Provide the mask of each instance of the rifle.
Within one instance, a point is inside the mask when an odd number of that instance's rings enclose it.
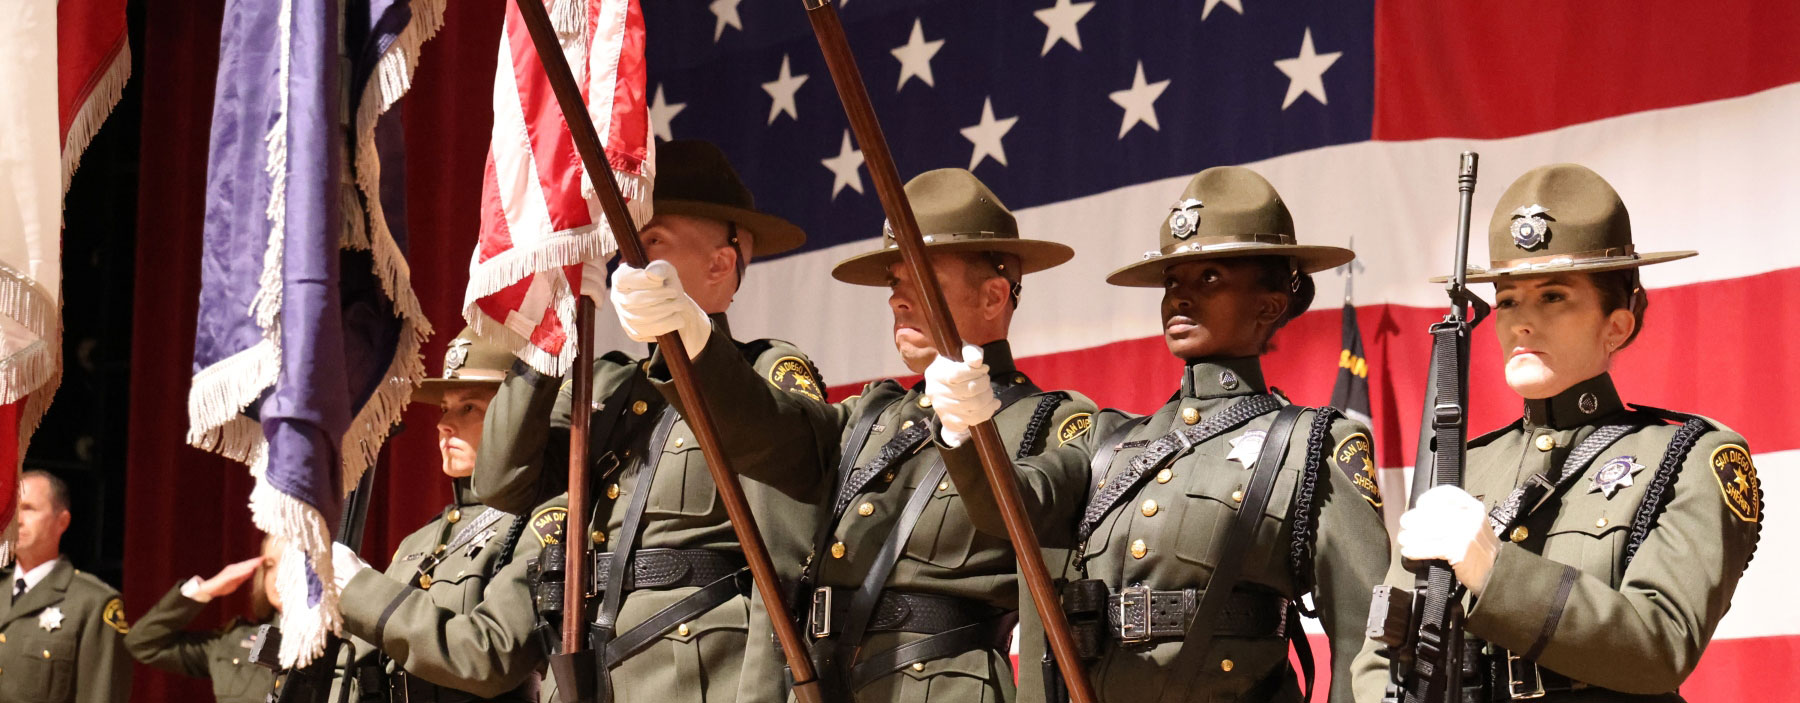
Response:
[[[714,482],[795,680],[793,691],[799,703],[820,703],[819,688],[807,651],[783,598],[781,584],[734,470],[720,443],[716,423],[705,404],[690,358],[678,334],[661,335],[656,341],[686,409],[683,416],[701,448]],[[591,371],[586,358],[592,338],[594,307],[585,297],[577,301],[577,361],[575,366],[568,512],[565,531],[563,651],[550,659],[563,701],[587,700],[594,686],[606,686],[606,676],[591,647],[584,650],[584,593],[586,493],[586,437],[591,394]],[[556,36],[543,0],[515,0],[589,179],[593,184],[625,263],[641,269],[649,262],[622,194],[604,154],[598,134]]]
[[[963,343],[948,309],[908,199],[832,0],[803,0],[804,6],[865,161],[904,262],[920,289],[920,300],[934,346],[943,357],[959,361]],[[1095,700],[1056,589],[1051,579],[1032,523],[1027,513],[1010,456],[991,420],[971,428],[973,441],[1019,561],[1020,571],[1044,625],[1052,654],[1063,676],[1072,703],[1091,703]]]
[[[1451,703],[1461,700],[1463,669],[1463,587],[1446,561],[1405,565],[1418,576],[1413,591],[1386,585],[1375,587],[1366,634],[1383,645],[1390,661],[1390,679],[1383,703]],[[1444,319],[1432,326],[1433,348],[1419,453],[1412,495],[1415,499],[1425,488],[1446,485],[1462,487],[1467,452],[1468,360],[1470,333],[1489,314],[1488,304],[1467,291],[1467,261],[1470,233],[1470,214],[1477,170],[1477,153],[1464,151],[1461,155],[1458,182],[1460,205],[1454,267],[1445,288],[1452,307]]]
[[[277,688],[268,695],[269,703],[326,703],[334,698],[331,694],[331,683],[337,679],[336,665],[344,640],[336,635],[328,637],[323,653],[301,669],[283,670],[279,658],[281,639],[279,627],[272,623],[260,626],[253,640],[249,656],[253,662],[277,673]],[[345,509],[341,517],[336,541],[360,552],[376,468],[372,466],[364,471],[356,488],[347,496]],[[356,662],[348,662],[335,700],[348,702],[350,680],[355,678]]]

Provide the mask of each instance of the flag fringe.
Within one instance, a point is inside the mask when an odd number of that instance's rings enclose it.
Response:
[[[557,0],[555,7],[551,10],[550,15],[553,27],[559,35],[565,36],[570,35],[580,36],[586,33],[586,13],[589,3],[585,0]]]
[[[22,464],[32,438],[60,385],[63,328],[57,301],[49,290],[13,268],[0,264],[0,315],[23,327],[35,340],[18,351],[0,360],[0,406],[23,400],[17,427],[17,457],[20,466],[10,467],[16,471]]]
[[[574,357],[574,345],[565,345],[562,355],[552,354],[532,343],[529,337],[514,330],[504,323],[489,316],[471,301],[464,312],[470,328],[476,337],[512,351],[513,355],[540,373],[556,377],[563,376]],[[559,305],[557,314],[568,330],[574,329],[572,312],[566,316],[561,314],[563,306]],[[573,296],[565,296],[572,311]]]
[[[539,272],[592,260],[610,258],[619,248],[609,223],[598,211],[598,207],[590,200],[590,209],[594,211],[595,223],[554,233],[539,242],[518,245],[489,259],[472,264],[464,305],[467,310],[479,299],[495,293]],[[629,172],[615,170],[614,175],[627,202],[628,211],[639,226],[651,216],[651,182],[648,177]]]
[[[281,615],[282,640],[279,655],[284,669],[302,666],[322,654],[328,635],[342,631],[338,589],[333,577],[331,530],[316,508],[282,492],[266,481],[266,457],[251,468],[256,481],[250,500],[253,522],[260,530],[283,541],[283,557],[277,570],[276,587],[285,606]],[[319,581],[319,602],[312,605],[309,571]]]
[[[66,195],[85,150],[122,97],[122,92],[130,77],[132,69],[128,38],[122,35],[104,69],[98,74],[86,99],[77,109],[65,138],[61,157],[62,169],[62,192]]]
[[[191,446],[215,452],[248,465],[263,440],[260,424],[241,413],[278,380],[281,363],[281,352],[277,342],[266,338],[251,347],[206,367],[195,374],[188,395],[189,429],[187,441]]]

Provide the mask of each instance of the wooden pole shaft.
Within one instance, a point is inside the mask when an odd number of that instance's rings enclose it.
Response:
[[[810,21],[890,225],[903,260],[920,289],[921,303],[937,353],[959,361],[963,344],[952,319],[896,167],[834,6],[827,0],[804,0]],[[1020,563],[1021,573],[1044,625],[1052,652],[1074,703],[1093,703],[1094,696],[1040,549],[1038,538],[1030,522],[1010,456],[991,420],[971,428],[973,440]]]
[[[736,475],[720,443],[716,423],[705,403],[688,354],[678,334],[667,334],[656,339],[685,408],[684,419],[700,444],[710,472],[795,680],[794,694],[800,703],[819,703],[818,686],[809,654],[782,597],[779,579]],[[649,263],[624,199],[605,155],[598,135],[553,30],[542,0],[516,0],[590,180],[594,183],[603,210],[626,263],[640,269]],[[574,528],[578,504],[574,502],[577,485],[585,486],[585,461],[580,485],[574,482],[575,468],[571,466],[569,527]],[[579,330],[578,349],[586,349],[592,328]],[[569,590],[577,592],[568,599],[577,603],[582,589],[571,580]],[[570,544],[584,543],[585,535],[570,532]],[[588,310],[588,324],[592,321],[592,306],[583,300],[580,308]],[[590,375],[585,367],[577,367],[576,379]],[[585,441],[574,450],[585,452]],[[572,575],[574,563],[564,566]]]

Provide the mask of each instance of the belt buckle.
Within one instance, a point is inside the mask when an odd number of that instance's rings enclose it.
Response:
[[[832,613],[833,595],[831,587],[819,587],[814,590],[809,618],[811,635],[815,639],[822,639],[832,635]]]
[[[1539,666],[1534,662],[1518,656],[1509,648],[1505,652],[1508,694],[1511,700],[1524,700],[1541,698],[1546,695]]]
[[[1118,635],[1121,642],[1127,644],[1146,642],[1151,639],[1150,605],[1152,594],[1151,589],[1146,585],[1138,584],[1120,589],[1118,618],[1119,626]]]

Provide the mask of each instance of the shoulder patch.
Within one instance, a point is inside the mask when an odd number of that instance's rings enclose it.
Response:
[[[767,380],[781,390],[795,392],[820,401],[824,400],[823,391],[810,365],[804,360],[795,356],[783,356],[776,361],[770,369]]]
[[[1709,462],[1727,505],[1733,513],[1744,522],[1759,523],[1762,509],[1762,490],[1750,455],[1745,447],[1735,444],[1725,444],[1714,450],[1710,456]]]
[[[564,533],[567,509],[563,507],[551,507],[540,510],[531,517],[529,528],[532,533],[538,540],[541,546],[547,546],[561,543]]]
[[[1353,483],[1362,497],[1377,509],[1382,508],[1383,503],[1372,458],[1372,445],[1367,435],[1360,431],[1341,440],[1332,453],[1333,462]]]
[[[103,608],[102,619],[109,626],[121,634],[129,634],[130,626],[125,617],[121,598],[116,597],[109,600]]]
[[[1093,423],[1091,413],[1084,412],[1071,415],[1065,419],[1059,427],[1058,432],[1059,446],[1080,437],[1088,432],[1091,428]]]

